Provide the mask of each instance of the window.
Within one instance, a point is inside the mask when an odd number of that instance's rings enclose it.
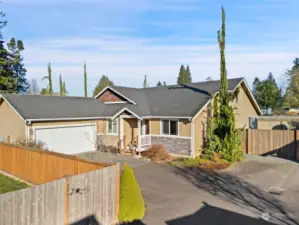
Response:
[[[178,135],[178,121],[172,120],[162,120],[162,134],[165,135]]]
[[[108,130],[107,133],[110,134],[117,134],[117,121],[115,120],[109,120],[108,123],[108,128],[107,126]]]

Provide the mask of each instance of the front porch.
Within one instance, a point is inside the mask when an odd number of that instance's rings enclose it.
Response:
[[[121,152],[125,152],[129,150],[131,152],[135,152],[135,151],[139,152],[147,150],[151,145],[150,126],[149,120],[142,120],[138,118],[128,115],[123,115],[119,117],[120,130],[119,134],[120,132],[119,139],[120,137],[119,147]]]

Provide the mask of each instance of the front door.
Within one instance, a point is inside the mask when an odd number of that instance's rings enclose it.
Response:
[[[126,146],[123,147],[126,148],[133,144],[137,144],[138,134],[138,128],[137,119],[135,118],[124,118],[124,128],[125,142],[124,142]]]

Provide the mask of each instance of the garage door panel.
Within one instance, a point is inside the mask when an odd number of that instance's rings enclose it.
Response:
[[[71,154],[88,151],[91,151],[95,149],[96,134],[95,125],[85,125],[83,126],[78,126],[58,127],[36,128],[35,133],[36,141],[40,141],[44,142],[46,147],[50,150],[67,154]]]

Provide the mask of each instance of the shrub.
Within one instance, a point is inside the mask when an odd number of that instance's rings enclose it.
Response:
[[[101,146],[100,144],[97,148],[97,151],[103,152],[107,153],[118,154],[118,148],[117,148],[114,146],[109,146],[101,144]]]
[[[126,163],[125,164],[122,173],[121,177],[120,186],[120,200],[119,215],[118,217],[120,222],[125,222],[125,223],[134,221],[135,220],[139,220],[143,218],[145,213],[144,199],[143,198],[138,184],[133,171],[131,167]]]
[[[202,169],[215,170],[220,170],[226,168],[230,165],[228,161],[223,159],[218,159],[214,161],[207,159],[205,159],[198,157],[195,158],[178,158],[174,160],[174,161],[170,163],[175,166],[188,167],[194,168],[192,167],[194,167]]]
[[[142,156],[151,159],[152,161],[161,162],[167,162],[172,160],[172,158],[168,153],[164,146],[160,144],[154,144],[156,145],[152,145],[152,147],[146,151],[142,152]]]
[[[19,139],[21,140],[17,140],[14,144],[14,145],[23,147],[27,148],[31,148],[35,149],[44,150],[48,151],[49,149],[44,146],[47,144],[41,141],[36,142],[34,141],[27,141],[23,139]]]

